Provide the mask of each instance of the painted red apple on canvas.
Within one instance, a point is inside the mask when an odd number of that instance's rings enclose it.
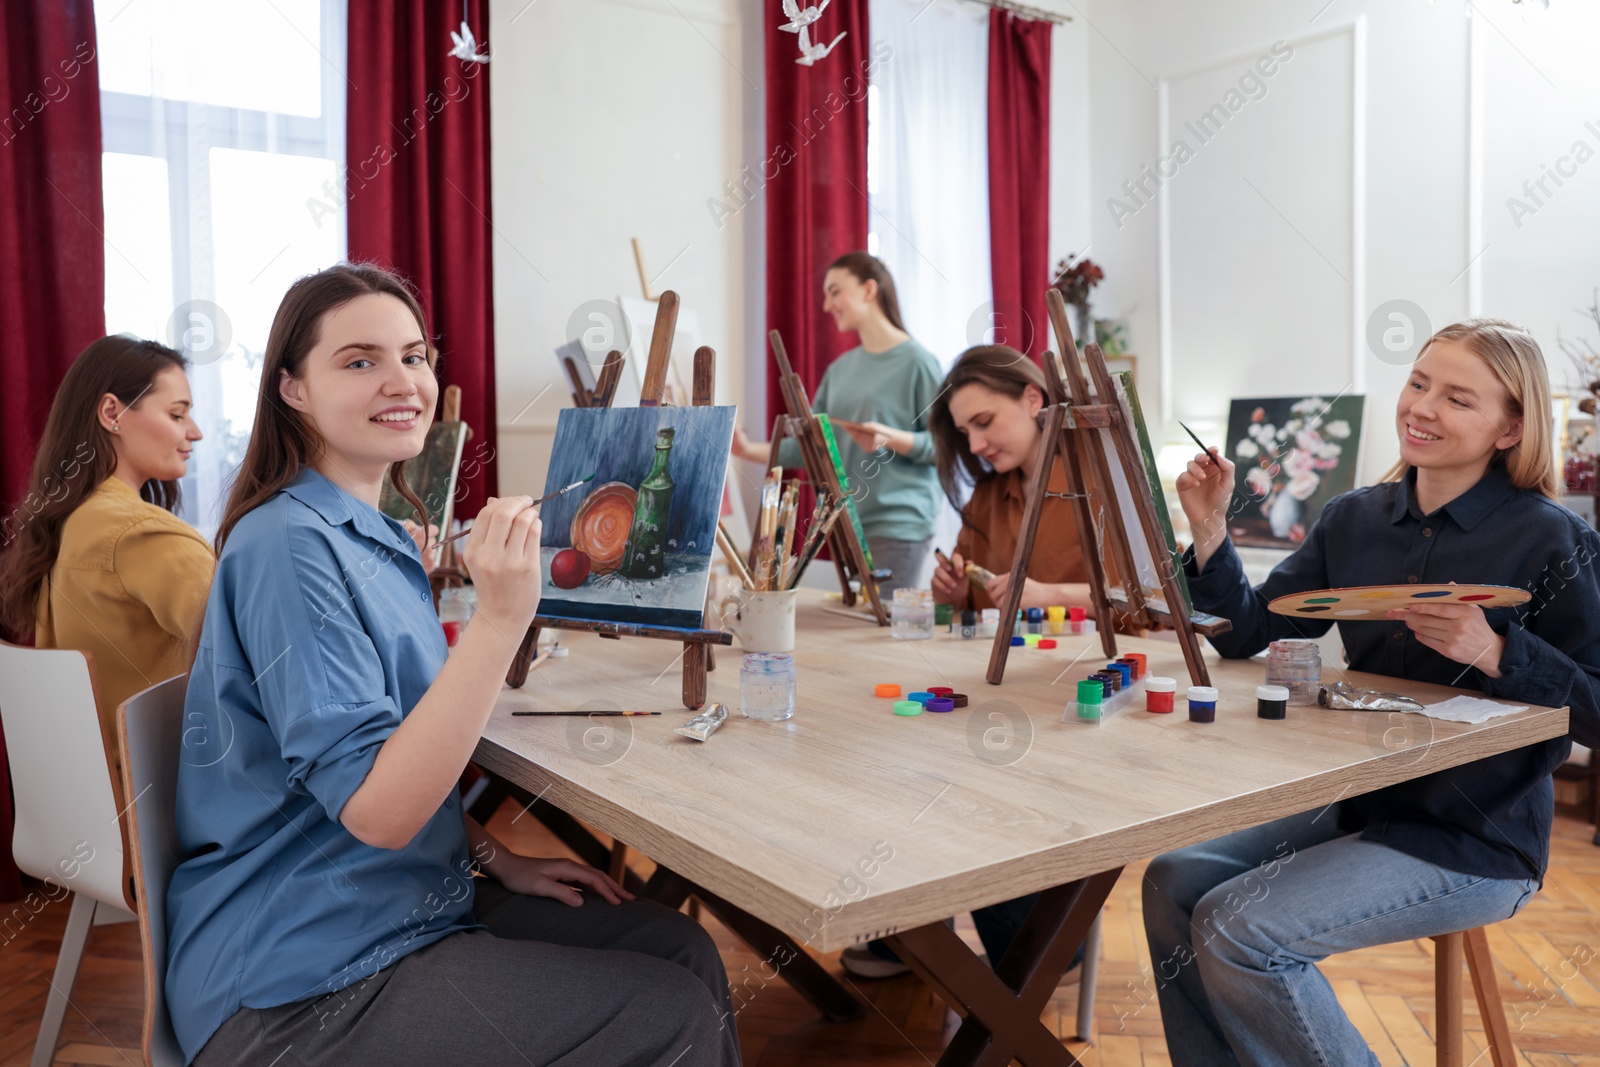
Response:
[[[590,573],[591,563],[589,556],[580,550],[568,548],[557,553],[551,561],[550,574],[552,583],[562,589],[574,589],[581,585]]]

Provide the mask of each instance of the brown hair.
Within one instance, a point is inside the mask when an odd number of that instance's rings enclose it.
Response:
[[[877,304],[889,321],[895,328],[905,332],[899,309],[895,286],[890,272],[880,259],[864,251],[854,251],[841,256],[829,265],[829,270],[840,269],[848,270],[862,285],[872,280],[878,284]]]
[[[70,514],[114,472],[117,461],[112,437],[98,421],[101,398],[110,393],[128,408],[135,408],[161,372],[188,365],[179,353],[161,344],[127,335],[112,335],[90,343],[68,369],[56,393],[34,458],[27,496],[4,521],[2,535],[10,548],[0,559],[0,629],[18,640],[30,640],[35,626],[38,599],[59,551],[63,528]],[[141,499],[170,511],[176,511],[181,495],[177,480],[149,480],[140,488]]]
[[[1516,487],[1533,490],[1559,502],[1561,494],[1554,458],[1552,405],[1548,374],[1540,346],[1530,332],[1505,320],[1477,318],[1453,324],[1435,332],[1422,351],[1439,341],[1460,343],[1485,361],[1507,392],[1509,417],[1524,419],[1522,439],[1508,449],[1497,450],[1490,463],[1504,466]],[[1402,459],[1381,478],[1384,483],[1404,480],[1411,466]]]
[[[950,399],[957,390],[973,383],[1013,399],[1021,400],[1029,386],[1035,386],[1045,404],[1049,403],[1049,392],[1044,374],[1038,365],[1018,350],[1005,345],[985,345],[969,348],[959,357],[942,383],[929,412],[928,425],[934,443],[936,468],[941,486],[952,506],[962,510],[961,489],[967,485],[975,485],[995,477],[995,473],[971,451],[966,436],[958,430],[950,410]]]
[[[426,340],[428,336],[424,314],[416,297],[400,277],[374,264],[341,263],[298,280],[289,288],[276,313],[267,340],[260,381],[260,395],[247,452],[234,480],[214,544],[219,558],[230,532],[244,516],[293,482],[325,447],[323,440],[298,412],[283,403],[279,394],[280,371],[297,378],[307,356],[318,341],[322,316],[357,297],[370,294],[392,296],[406,304]],[[390,466],[389,481],[418,513],[420,525],[428,526],[424,505],[405,481],[402,462]],[[427,355],[429,366],[436,369],[436,351],[429,340]]]

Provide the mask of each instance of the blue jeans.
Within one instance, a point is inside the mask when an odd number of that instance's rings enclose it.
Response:
[[[1464,930],[1501,921],[1517,913],[1538,889],[1535,879],[1496,880],[1447,870],[1338,829],[1335,806],[1304,813],[1155,858],[1143,882],[1144,919],[1169,1054],[1174,1065],[1377,1065],[1377,1060],[1341,1008],[1330,985],[1314,964],[1334,953]]]

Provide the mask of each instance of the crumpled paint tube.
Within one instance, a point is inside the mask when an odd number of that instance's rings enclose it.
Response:
[[[728,710],[722,702],[713,702],[701,713],[680,727],[676,728],[674,732],[703,742],[722,725],[728,717]]]
[[[1330,686],[1323,686],[1320,690],[1318,700],[1320,706],[1342,710],[1424,712],[1424,707],[1420,702],[1402,695],[1352,686],[1345,682],[1337,682]]]

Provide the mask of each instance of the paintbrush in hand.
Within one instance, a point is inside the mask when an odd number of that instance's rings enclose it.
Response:
[[[555,497],[562,495],[591,481],[597,476],[594,472],[589,475],[558,490],[533,500],[529,506],[537,506]],[[471,527],[437,542],[436,547],[440,547],[468,536],[471,532]]]
[[[1201,450],[1202,453],[1209,459],[1214,459],[1212,452],[1190,428],[1180,421],[1179,424]]]

